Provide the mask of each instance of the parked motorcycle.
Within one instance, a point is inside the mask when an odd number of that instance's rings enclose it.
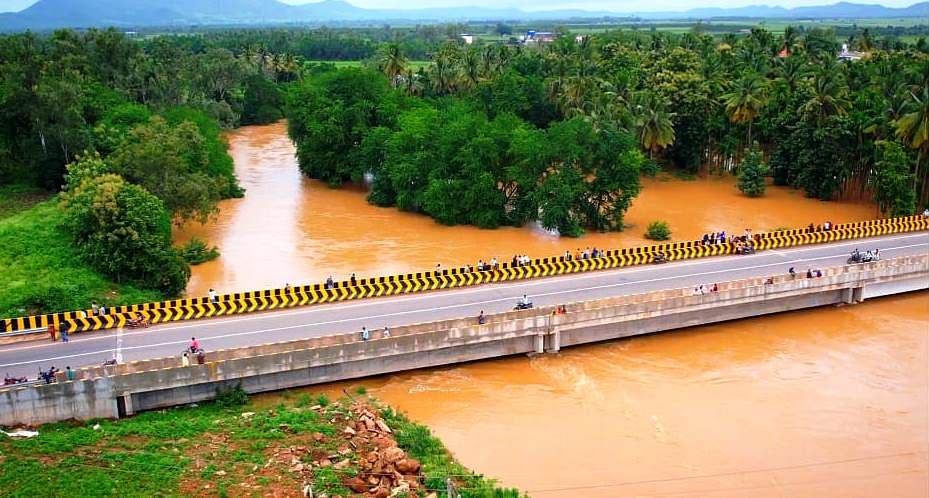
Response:
[[[861,252],[857,249],[855,249],[847,260],[847,264],[852,264],[867,263],[880,260],[879,251],[880,250]]]
[[[534,306],[532,302],[531,301],[527,302],[524,301],[519,299],[513,309],[516,310],[523,310],[532,309]]]

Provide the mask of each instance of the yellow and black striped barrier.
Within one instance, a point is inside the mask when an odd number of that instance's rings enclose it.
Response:
[[[509,263],[501,263],[496,270],[479,271],[463,268],[361,279],[352,284],[347,281],[337,282],[330,288],[320,284],[281,289],[272,289],[221,295],[214,304],[207,297],[191,298],[113,307],[103,316],[91,316],[91,310],[65,312],[1,320],[0,327],[6,332],[34,329],[44,329],[51,325],[73,332],[120,327],[132,316],[147,317],[153,324],[261,311],[290,307],[471,286],[482,284],[601,270],[650,263],[659,252],[671,261],[732,254],[735,250],[734,244],[703,245],[700,241],[684,241],[675,243],[611,250],[596,258],[566,260],[560,256],[533,260],[529,265],[513,266]],[[827,231],[819,229],[794,229],[756,234],[750,244],[759,250],[820,243],[929,229],[929,220],[921,216],[906,217],[840,224]]]

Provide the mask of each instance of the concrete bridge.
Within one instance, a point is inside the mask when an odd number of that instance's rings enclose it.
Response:
[[[289,318],[284,314],[261,315],[178,327],[179,341],[163,340],[166,330],[137,332],[128,336],[138,341],[137,356],[150,358],[165,350],[168,356],[112,367],[91,367],[80,371],[78,381],[0,390],[0,424],[34,423],[71,418],[112,417],[143,410],[212,398],[217,386],[240,382],[251,393],[515,354],[555,352],[563,347],[809,307],[858,302],[867,298],[929,288],[929,260],[925,233],[881,239],[882,254],[898,257],[872,264],[844,266],[849,244],[799,249],[735,259],[712,260],[584,276],[601,280],[577,283],[577,277],[518,284],[516,289],[477,289],[292,312],[296,324],[270,327],[263,321]],[[256,343],[273,336],[292,340],[210,352],[207,364],[181,367],[176,354],[184,345],[192,327],[224,326],[206,338],[208,344]],[[371,341],[360,342],[357,332],[326,334],[326,329],[351,330],[358,320],[398,320],[418,316],[434,318],[432,322],[392,327],[391,338],[381,337],[377,323],[367,323],[375,331]],[[112,335],[80,339],[88,344],[31,345],[8,348],[2,354],[44,354],[47,346],[76,348],[67,360],[111,353],[79,350],[98,347],[94,340],[114,341]],[[548,305],[567,303],[567,314],[552,315],[553,306],[520,312],[504,311],[524,287],[543,286],[536,300]],[[474,317],[476,307],[497,311],[481,326]],[[313,322],[314,313],[348,312],[341,318]],[[719,291],[694,295],[694,285],[718,283]],[[807,266],[824,269],[824,277],[808,279],[804,276]],[[783,274],[788,265],[799,269],[796,277]],[[386,309],[364,310],[357,307],[387,305]],[[857,241],[858,247],[875,247],[879,244]],[[428,302],[430,298],[447,300],[441,306]],[[435,319],[449,314],[468,318]],[[653,287],[674,289],[652,291]]]

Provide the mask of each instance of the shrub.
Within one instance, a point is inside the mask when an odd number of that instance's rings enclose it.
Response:
[[[243,390],[240,383],[236,383],[236,384],[229,386],[216,387],[216,396],[215,401],[217,406],[221,408],[227,408],[245,405],[249,402],[248,394]]]
[[[648,225],[645,235],[646,238],[651,240],[662,241],[669,240],[671,237],[671,231],[667,222],[663,221],[654,221]]]
[[[198,238],[193,238],[180,249],[180,254],[189,265],[197,265],[217,258],[220,254],[217,248],[207,246],[206,242]]]
[[[120,281],[140,282],[145,287],[159,289],[169,295],[177,295],[185,288],[191,270],[171,244],[171,223],[169,215],[161,201],[142,187],[128,183],[118,175],[107,174],[84,180],[79,186],[62,194],[60,205],[64,211],[63,226],[72,236],[81,258],[96,269]]]
[[[756,144],[752,149],[747,152],[741,164],[739,172],[739,188],[743,193],[749,197],[759,197],[763,195],[766,187],[765,178],[769,173],[769,166],[763,161],[763,157]]]

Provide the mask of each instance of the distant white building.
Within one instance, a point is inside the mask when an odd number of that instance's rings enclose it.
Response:
[[[465,33],[466,34],[461,34],[460,36],[463,40],[465,44],[469,45],[473,44],[474,40],[474,35]]]
[[[560,35],[553,32],[538,32],[530,29],[522,40],[523,44],[538,43],[536,44],[550,43],[555,41]]]
[[[838,60],[854,61],[862,59],[864,54],[860,52],[854,51],[849,50],[847,44],[843,44],[842,49],[838,56]]]

